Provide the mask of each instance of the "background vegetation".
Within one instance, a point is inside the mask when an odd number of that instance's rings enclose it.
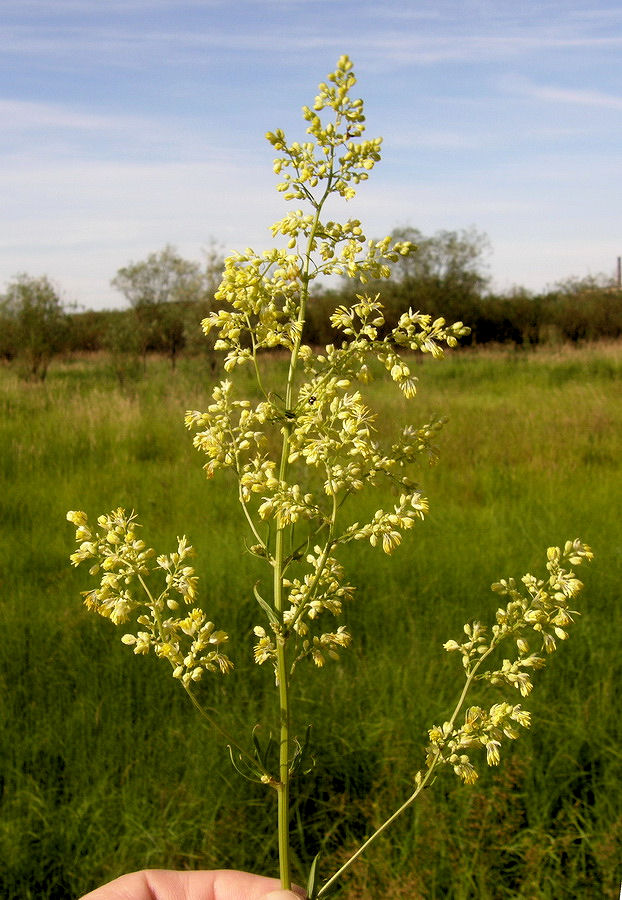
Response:
[[[294,824],[299,878],[319,848],[325,874],[408,793],[428,726],[443,718],[462,678],[454,659],[442,650],[442,641],[458,635],[466,618],[491,616],[498,605],[487,587],[498,578],[542,569],[546,546],[579,536],[593,546],[598,559],[585,571],[580,623],[538,680],[532,701],[534,728],[472,789],[442,778],[342,886],[342,898],[475,898],[479,900],[618,897],[622,841],[622,737],[617,698],[621,681],[620,628],[622,365],[620,345],[603,343],[594,346],[459,352],[440,363],[425,360],[419,367],[420,395],[412,408],[416,423],[439,411],[450,419],[441,436],[441,464],[421,474],[432,512],[391,560],[356,545],[345,562],[358,591],[347,616],[356,644],[338,663],[314,672],[298,695],[299,733],[313,719],[315,770],[297,785]],[[14,366],[0,367],[0,438],[3,493],[0,502],[0,897],[67,900],[122,872],[146,866],[235,867],[273,874],[276,864],[275,811],[267,791],[238,778],[221,743],[196,717],[183,692],[156,659],[134,657],[111,624],[87,614],[79,601],[85,575],[68,567],[74,531],[63,519],[68,508],[84,508],[93,516],[119,505],[139,510],[147,540],[162,551],[173,549],[178,532],[186,532],[197,548],[204,604],[220,625],[237,638],[231,648],[237,666],[232,678],[205,682],[207,702],[220,709],[226,726],[247,733],[256,720],[274,721],[268,672],[251,664],[255,562],[240,546],[240,517],[225,477],[206,481],[182,419],[185,408],[203,408],[214,377],[204,359],[181,356],[172,375],[169,356],[147,355],[133,371],[125,351],[69,355],[52,367],[45,383],[25,383]],[[400,399],[385,400],[386,420],[399,413]]]
[[[510,345],[524,348],[619,339],[622,335],[622,290],[615,280],[602,275],[566,280],[537,295],[518,287],[504,294],[492,293],[487,272],[488,238],[475,229],[440,231],[428,237],[415,228],[394,229],[393,238],[413,241],[419,251],[395,264],[390,280],[363,285],[347,278],[317,292],[307,317],[305,341],[323,346],[335,338],[328,319],[337,305],[351,303],[356,292],[381,293],[387,313],[388,330],[409,307],[454,321],[462,320],[473,329],[464,346]],[[218,244],[212,241],[204,252],[203,263],[186,260],[170,245],[138,262],[131,262],[119,269],[110,283],[129,301],[128,309],[72,312],[63,303],[60,290],[45,278],[19,274],[0,297],[0,360],[12,361],[23,379],[44,380],[52,359],[68,353],[108,351],[120,384],[144,371],[148,352],[164,354],[174,370],[180,356],[203,355],[209,359],[210,347],[197,325],[214,307],[214,296],[224,264]]]

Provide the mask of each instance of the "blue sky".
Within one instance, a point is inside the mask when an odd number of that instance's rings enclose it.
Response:
[[[622,5],[616,0],[493,2],[486,0],[373,0],[2,0],[0,7],[0,289],[19,272],[52,277],[66,299],[94,309],[125,304],[109,284],[118,268],[172,243],[187,258],[200,260],[211,239],[228,249],[270,246],[268,226],[288,210],[274,189],[273,152],[263,133],[282,126],[292,141],[305,136],[300,106],[312,102],[318,86],[343,52],[354,60],[358,93],[366,102],[368,137],[384,136],[383,160],[342,215],[361,218],[368,236],[381,237],[396,226],[411,225],[426,233],[474,226],[488,235],[493,249],[488,264],[494,287],[503,291],[519,284],[535,291],[566,277],[615,272],[616,257],[622,253]]]

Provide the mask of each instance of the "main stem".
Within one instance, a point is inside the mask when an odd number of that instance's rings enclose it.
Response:
[[[280,737],[279,748],[279,782],[277,786],[278,804],[278,839],[281,886],[285,891],[291,888],[291,879],[289,863],[289,790],[290,786],[289,769],[290,742],[289,677],[286,655],[286,637],[282,634],[277,634],[277,671],[279,694]],[[274,605],[281,619],[283,610],[283,528],[278,528],[276,536],[274,571]],[[284,438],[284,450],[286,442]]]
[[[290,763],[290,743],[289,667],[287,661],[286,647],[287,635],[281,632],[277,637],[277,674],[279,690],[280,739],[279,746],[279,783],[277,787],[278,805],[278,838],[281,887],[285,890],[291,889],[289,830]],[[322,206],[330,188],[330,179],[329,186],[321,201],[317,204],[315,216],[309,234],[301,278],[300,302],[297,321],[298,326],[291,353],[285,397],[285,417],[279,474],[279,479],[283,484],[287,475],[290,439],[293,426],[293,402],[294,382],[305,319],[309,290],[311,254]],[[275,542],[273,591],[274,607],[281,621],[283,613],[284,525],[279,525],[276,531]]]

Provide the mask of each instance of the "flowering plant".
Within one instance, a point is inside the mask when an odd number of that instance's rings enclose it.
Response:
[[[435,460],[434,439],[443,421],[403,425],[385,445],[377,438],[374,423],[378,415],[365,390],[378,363],[407,401],[415,398],[417,382],[408,360],[419,351],[439,358],[469,330],[460,322],[451,324],[410,309],[403,312],[394,328],[387,328],[380,296],[358,295],[352,305],[337,307],[329,320],[338,337],[318,353],[305,343],[305,324],[313,281],[325,275],[349,276],[362,283],[390,276],[390,264],[417,249],[407,241],[367,240],[357,219],[340,224],[323,216],[329,199],[349,199],[380,158],[381,139],[364,140],[363,102],[350,96],[356,81],[349,58],[343,55],[310,107],[303,107],[309,141],[289,143],[281,130],[266,135],[278,154],[274,166],[284,198],[303,204],[271,227],[287,244],[258,254],[250,249],[229,256],[216,297],[224,306],[202,322],[205,333],[214,332],[227,376],[214,387],[207,411],[187,411],[186,421],[210,479],[221,469],[234,470],[240,507],[251,542],[250,552],[264,561],[268,577],[253,588],[260,618],[255,628],[254,662],[273,668],[279,711],[279,768],[272,771],[255,735],[252,752],[226,734],[235,767],[277,792],[280,871],[283,888],[291,886],[289,839],[290,782],[307,749],[293,734],[290,687],[301,665],[325,666],[351,644],[352,636],[339,617],[354,593],[338,557],[342,546],[362,540],[390,555],[429,508],[415,478],[415,468],[422,458]],[[438,770],[451,769],[467,784],[477,780],[475,752],[484,749],[489,766],[499,764],[501,744],[530,723],[529,712],[505,697],[487,708],[465,705],[470,690],[480,681],[527,696],[532,688],[531,672],[545,664],[537,644],[552,653],[575,614],[568,606],[582,586],[568,567],[592,558],[590,549],[577,540],[548,550],[548,578],[501,581],[492,588],[508,600],[489,631],[480,622],[465,625],[463,641],[449,640],[444,649],[461,655],[466,681],[449,720],[430,729],[425,761],[413,778],[414,792],[336,874],[320,887],[314,863],[307,886],[310,898],[323,896],[372,840],[376,839],[416,798]],[[87,607],[119,624],[133,623],[121,640],[139,654],[153,652],[170,663],[172,674],[201,709],[194,685],[207,674],[229,672],[228,635],[212,623],[197,602],[197,579],[189,563],[193,550],[184,536],[173,553],[158,555],[139,536],[136,515],[119,508],[90,526],[85,512],[72,511],[66,516],[76,527],[77,550],[70,558],[75,566],[87,560],[100,585],[84,593]],[[348,499],[384,485],[395,493],[393,506],[378,508],[367,521],[351,521]],[[256,398],[239,397],[234,377],[241,366],[251,366],[257,384]],[[284,384],[274,382],[279,369],[265,364],[266,350],[283,349],[289,358]],[[491,662],[500,644],[512,648],[499,665]],[[223,731],[212,712],[202,711],[217,730]]]

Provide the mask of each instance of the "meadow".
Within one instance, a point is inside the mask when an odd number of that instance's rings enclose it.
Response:
[[[441,648],[471,618],[489,619],[499,605],[489,585],[502,577],[543,573],[547,546],[577,537],[591,544],[597,559],[582,572],[581,618],[548,667],[536,675],[535,693],[524,704],[533,714],[533,725],[472,788],[445,775],[369,852],[335,897],[479,900],[617,897],[622,873],[621,581],[622,543],[622,346],[597,344],[556,350],[460,352],[418,365],[419,395],[408,409],[417,425],[438,413],[449,419],[439,438],[440,464],[420,472],[431,513],[391,558],[356,544],[343,560],[358,594],[346,613],[355,644],[340,660],[299,683],[296,704],[299,734],[311,720],[314,770],[295,783],[293,827],[298,882],[319,849],[326,875],[411,792],[411,777],[420,765],[427,727],[444,719],[461,685],[460,663]],[[69,568],[74,531],[65,521],[66,509],[84,509],[93,517],[119,506],[138,510],[147,541],[165,553],[184,532],[196,548],[202,598],[215,621],[233,636],[234,675],[205,687],[207,701],[245,741],[256,721],[274,722],[272,674],[251,663],[252,629],[258,620],[252,590],[258,562],[243,550],[243,524],[231,482],[224,476],[207,481],[182,419],[185,408],[204,408],[215,377],[199,359],[182,359],[173,373],[164,359],[149,358],[147,371],[121,384],[108,357],[95,354],[54,363],[44,384],[22,383],[8,366],[0,370],[0,897],[57,900],[78,896],[121,873],[144,867],[235,867],[268,874],[276,872],[275,803],[265,788],[245,782],[233,770],[221,739],[205,726],[159,660],[133,656],[112,624],[86,613],[78,593],[91,585],[85,571]],[[381,397],[387,423],[401,412],[402,400]]]

